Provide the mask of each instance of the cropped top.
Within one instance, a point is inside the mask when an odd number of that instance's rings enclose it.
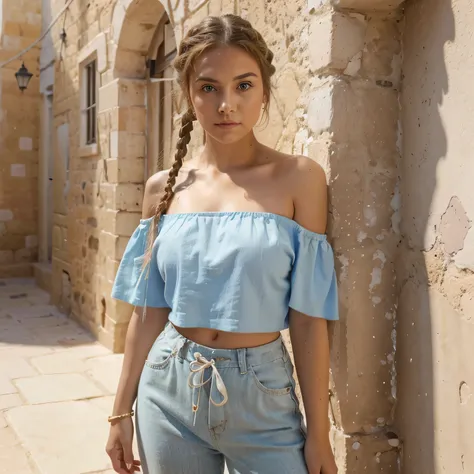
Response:
[[[225,331],[249,333],[277,332],[289,326],[289,307],[309,316],[333,320],[338,319],[338,303],[333,251],[325,236],[308,230],[289,218],[267,212],[199,212],[162,215],[158,224],[158,235],[154,243],[149,271],[142,271],[148,232],[154,218],[142,219],[129,241],[118,269],[111,296],[136,306],[161,307],[170,308],[169,319],[176,326],[210,328]]]

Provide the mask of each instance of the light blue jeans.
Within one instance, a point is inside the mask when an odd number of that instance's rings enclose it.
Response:
[[[180,335],[169,322],[151,349],[140,380],[136,405],[136,423],[138,447],[144,474],[223,474],[225,461],[230,474],[308,474],[303,454],[305,434],[301,413],[296,398],[292,362],[281,338],[268,344],[254,348],[234,349],[214,349],[194,343]]]

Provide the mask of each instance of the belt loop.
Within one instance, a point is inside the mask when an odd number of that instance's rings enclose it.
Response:
[[[189,341],[185,338],[184,337],[180,337],[176,345],[176,353],[178,358],[182,360],[184,360],[186,357],[187,348],[188,344]]]
[[[247,349],[245,348],[239,348],[241,349],[237,349],[238,353],[238,360],[240,371],[242,375],[247,373]]]

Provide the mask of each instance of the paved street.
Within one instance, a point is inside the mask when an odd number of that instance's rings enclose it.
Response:
[[[107,416],[110,412],[121,364],[122,356],[113,354],[94,340],[89,333],[49,304],[49,295],[37,288],[32,280],[0,280],[0,474],[113,474],[112,469],[104,450],[108,429]]]

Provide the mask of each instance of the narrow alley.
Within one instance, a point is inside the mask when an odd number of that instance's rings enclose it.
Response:
[[[105,444],[108,432],[107,417],[110,413],[123,355],[112,353],[94,340],[92,336],[73,321],[49,304],[49,295],[35,286],[34,281],[29,279],[0,279],[0,474],[112,474],[111,465],[105,452]]]

